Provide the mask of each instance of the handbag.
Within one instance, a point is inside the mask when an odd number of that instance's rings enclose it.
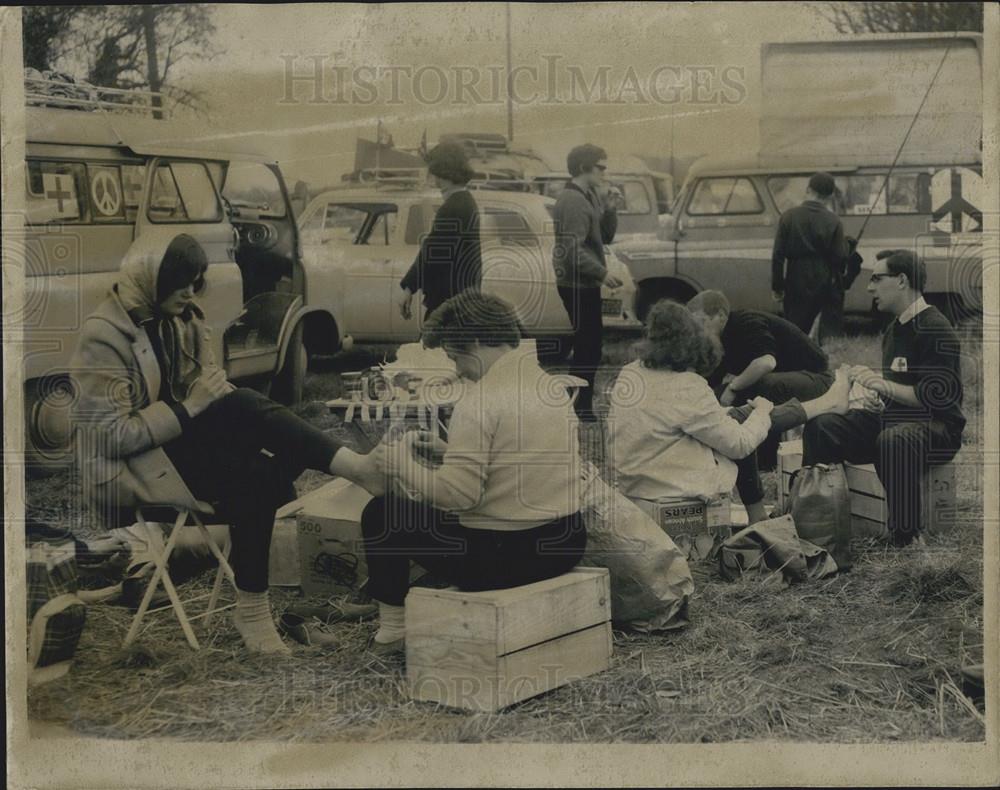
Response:
[[[86,604],[77,594],[78,584],[75,543],[70,540],[57,543],[39,542],[30,544],[27,549],[27,593],[29,686],[59,678],[68,671],[81,636],[86,618]]]
[[[793,475],[790,492],[788,512],[791,516],[799,537],[828,551],[841,571],[849,570],[852,565],[851,544],[851,512],[849,488],[843,466],[839,464],[817,464],[800,468]]]

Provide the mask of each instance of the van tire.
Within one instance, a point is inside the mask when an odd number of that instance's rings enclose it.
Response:
[[[38,415],[43,406],[42,402],[46,393],[55,391],[62,381],[42,378],[26,382],[24,396],[24,426],[25,468],[26,474],[34,478],[48,477],[71,467],[73,463],[72,445],[71,440],[60,446],[55,446],[43,441],[43,432]]]
[[[665,299],[678,302],[684,304],[696,294],[696,290],[688,284],[675,280],[646,280],[638,283],[638,292],[636,300],[636,315],[639,320],[645,322],[646,318],[651,307],[659,301]]]
[[[297,406],[302,400],[304,380],[308,365],[308,354],[304,341],[304,324],[300,321],[293,331],[288,344],[283,365],[270,387],[270,397],[274,400],[287,406]]]

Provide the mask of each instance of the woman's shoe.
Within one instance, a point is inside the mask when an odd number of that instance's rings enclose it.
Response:
[[[127,576],[121,581],[121,594],[120,601],[123,605],[128,606],[134,613],[138,610],[152,577],[155,566],[151,563],[144,563],[130,569]],[[159,588],[154,592],[148,607],[148,612],[170,606],[170,598],[164,589]]]
[[[294,604],[286,609],[286,613],[296,615],[308,619],[315,619],[326,625],[330,625],[339,622],[369,620],[378,613],[378,606],[374,603],[363,604],[330,599],[326,604],[317,606],[302,604]]]
[[[309,646],[332,646],[338,643],[336,636],[326,631],[324,624],[314,618],[309,618],[286,610],[280,617],[278,624],[279,631],[300,643]]]
[[[375,655],[383,658],[392,656],[405,654],[405,638],[401,638],[385,643],[375,641],[373,637],[368,646],[368,651]]]

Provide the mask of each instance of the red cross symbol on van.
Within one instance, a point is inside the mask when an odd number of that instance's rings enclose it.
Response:
[[[73,197],[73,193],[63,189],[62,182],[62,176],[56,174],[55,181],[55,189],[45,193],[46,198],[57,200],[58,211],[61,215],[64,211],[64,200],[68,200]]]

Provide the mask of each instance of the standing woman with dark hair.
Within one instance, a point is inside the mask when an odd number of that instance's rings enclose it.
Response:
[[[248,649],[257,652],[288,652],[274,627],[268,599],[268,556],[276,508],[288,500],[295,479],[306,467],[349,478],[379,494],[383,477],[376,470],[375,456],[358,456],[276,403],[253,391],[232,386],[212,356],[204,315],[194,298],[204,285],[208,259],[195,238],[163,229],[150,229],[134,242],[124,259],[117,283],[98,309],[86,319],[71,368],[79,397],[74,406],[75,442],[86,494],[100,514],[116,522],[139,505],[185,506],[194,498],[208,502],[231,524],[231,561],[238,591],[234,622]]]
[[[447,299],[469,288],[480,288],[482,275],[481,244],[478,206],[467,186],[474,174],[462,146],[454,143],[441,143],[428,153],[428,170],[446,200],[435,215],[431,231],[423,239],[417,257],[400,283],[402,294],[399,305],[402,317],[407,320],[411,319],[413,294],[422,290],[425,317]]]

